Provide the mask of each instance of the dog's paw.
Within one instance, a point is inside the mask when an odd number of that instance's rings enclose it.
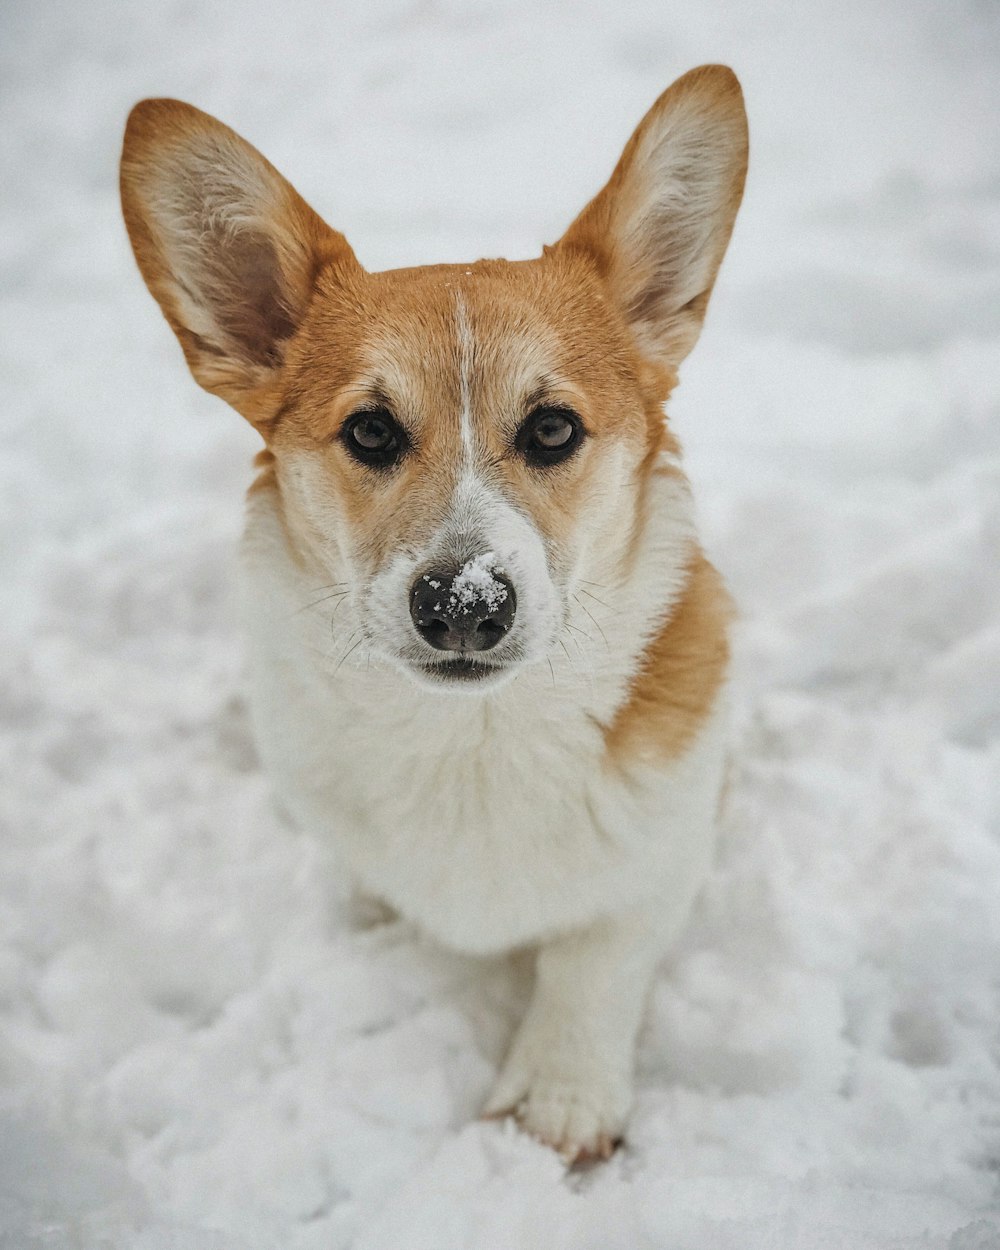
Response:
[[[514,1064],[508,1063],[484,1109],[484,1118],[502,1118],[511,1114],[526,1132],[555,1150],[570,1164],[609,1158],[620,1141],[631,1099],[630,1091],[626,1085],[593,1078],[574,1078],[565,1072],[527,1071]]]

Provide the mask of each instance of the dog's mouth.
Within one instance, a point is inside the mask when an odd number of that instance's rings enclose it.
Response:
[[[496,680],[504,675],[508,669],[507,665],[466,656],[462,656],[421,664],[420,671],[426,677],[439,684],[464,684],[469,685]]]

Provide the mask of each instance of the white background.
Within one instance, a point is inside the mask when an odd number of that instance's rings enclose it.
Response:
[[[6,622],[0,682],[0,1248],[228,1250],[992,1250],[999,1245],[1000,986],[1000,18],[991,0],[801,0],[382,3],[7,0],[0,33],[0,614]],[[279,823],[248,739],[232,588],[242,498],[256,439],[232,412],[197,389],[132,263],[117,209],[116,158],[127,107],[144,94],[175,94],[221,116],[262,149],[373,268],[492,255],[529,256],[557,236],[608,174],[632,126],[673,77],[703,60],[725,60],[742,76],[751,119],[752,159],[746,201],[703,335],[670,410],[697,489],[707,544],[741,602],[734,764],[720,863],[692,927],[655,986],[627,1150],[583,1176],[511,1129],[474,1122],[525,991],[516,971],[435,952],[403,925],[361,934],[344,923],[322,846]]]

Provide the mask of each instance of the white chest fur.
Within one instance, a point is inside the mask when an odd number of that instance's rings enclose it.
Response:
[[[446,944],[470,952],[498,951],[549,937],[632,905],[680,890],[686,895],[708,868],[723,751],[723,712],[719,705],[687,752],[667,768],[607,763],[601,722],[619,701],[628,672],[614,662],[583,670],[572,656],[526,669],[507,687],[485,696],[424,691],[395,670],[366,666],[363,649],[337,666],[331,663],[328,614],[299,610],[310,601],[310,586],[288,561],[274,512],[261,500],[252,509],[246,544],[246,614],[250,624],[253,706],[260,749],[283,802],[299,823],[333,842],[343,862],[365,887]]]

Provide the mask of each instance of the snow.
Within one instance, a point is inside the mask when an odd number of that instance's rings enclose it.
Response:
[[[506,600],[508,595],[507,586],[493,574],[500,572],[498,558],[495,552],[489,551],[477,555],[466,562],[452,580],[449,594],[448,605],[450,611],[468,613],[480,602],[490,611],[496,611]]]
[[[460,0],[289,2],[8,4],[0,47],[2,511],[0,713],[0,1248],[161,1250],[507,1250],[993,1250],[1000,1245],[1000,977],[1000,124],[996,96],[1000,17],[983,0],[748,0],[686,5]],[[628,1149],[582,1175],[509,1127],[474,1120],[526,994],[521,965],[480,964],[437,951],[402,924],[361,929],[345,915],[321,845],[286,829],[273,809],[248,736],[233,598],[234,554],[254,437],[235,415],[197,390],[133,266],[116,208],[115,159],[126,109],[143,94],[175,94],[218,114],[258,144],[375,267],[531,253],[558,234],[607,174],[632,126],[669,80],[704,59],[731,62],[743,78],[752,120],[748,194],[703,336],[672,405],[711,550],[740,601],[734,761],[719,864],[688,934],[658,980],[646,1029]]]

